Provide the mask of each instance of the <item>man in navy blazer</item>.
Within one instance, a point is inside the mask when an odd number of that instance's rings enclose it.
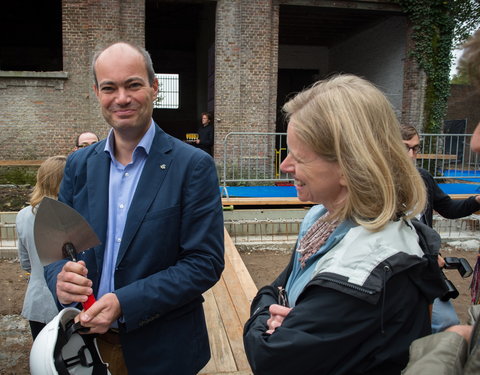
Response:
[[[58,199],[71,206],[86,218],[100,239],[100,245],[81,254],[78,263],[64,261],[48,266],[45,273],[50,286],[63,306],[84,302],[92,291],[98,300],[89,309],[78,314],[80,323],[98,335],[99,348],[105,362],[110,362],[110,373],[147,374],[195,374],[209,361],[210,353],[201,295],[217,282],[224,267],[223,216],[215,166],[211,156],[166,134],[152,120],[153,103],[158,91],[158,83],[154,76],[151,59],[145,49],[126,43],[115,43],[94,56],[93,66],[95,82],[94,89],[99,100],[103,115],[112,128],[107,139],[73,153],[68,159]]]

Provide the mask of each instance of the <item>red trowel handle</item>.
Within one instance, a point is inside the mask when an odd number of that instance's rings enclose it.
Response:
[[[67,253],[66,254],[72,261],[77,262],[76,256],[76,252],[75,248],[72,243],[67,242],[69,243],[65,243],[64,248],[63,250]],[[93,294],[92,294],[90,295],[89,295],[87,300],[84,304],[83,302],[82,305],[85,311],[89,309],[96,301],[96,300]]]
[[[96,301],[96,300],[93,294],[89,295],[87,300],[86,302],[82,304],[85,311],[89,309]]]

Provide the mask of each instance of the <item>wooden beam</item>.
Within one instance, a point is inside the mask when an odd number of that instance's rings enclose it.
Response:
[[[417,154],[417,160],[420,159],[439,160],[455,160],[457,159],[457,155],[447,154]]]
[[[228,232],[224,228],[225,238],[225,268],[219,281],[209,290],[203,294],[205,299],[204,308],[211,350],[211,359],[199,374],[204,375],[243,375],[252,374],[243,346],[243,327],[249,316],[250,303],[258,291]]]
[[[224,206],[235,205],[266,205],[264,206],[273,205],[300,205],[309,206],[315,204],[312,202],[304,202],[300,201],[297,197],[234,197],[232,198],[222,198],[222,203]]]
[[[0,166],[38,166],[42,164],[44,160],[0,160]]]

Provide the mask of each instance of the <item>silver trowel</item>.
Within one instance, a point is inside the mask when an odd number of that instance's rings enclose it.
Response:
[[[100,241],[88,222],[75,210],[69,206],[52,198],[44,197],[39,206],[35,216],[34,229],[34,235],[35,243],[40,260],[44,266],[62,259],[68,258],[76,262],[78,253],[99,245]],[[95,298],[92,293],[83,305],[85,311],[95,302]]]

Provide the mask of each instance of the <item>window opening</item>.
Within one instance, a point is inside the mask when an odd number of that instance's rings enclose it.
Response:
[[[158,80],[159,84],[159,88],[157,97],[154,103],[154,108],[159,109],[179,109],[179,74],[171,74],[161,73],[155,75]]]

